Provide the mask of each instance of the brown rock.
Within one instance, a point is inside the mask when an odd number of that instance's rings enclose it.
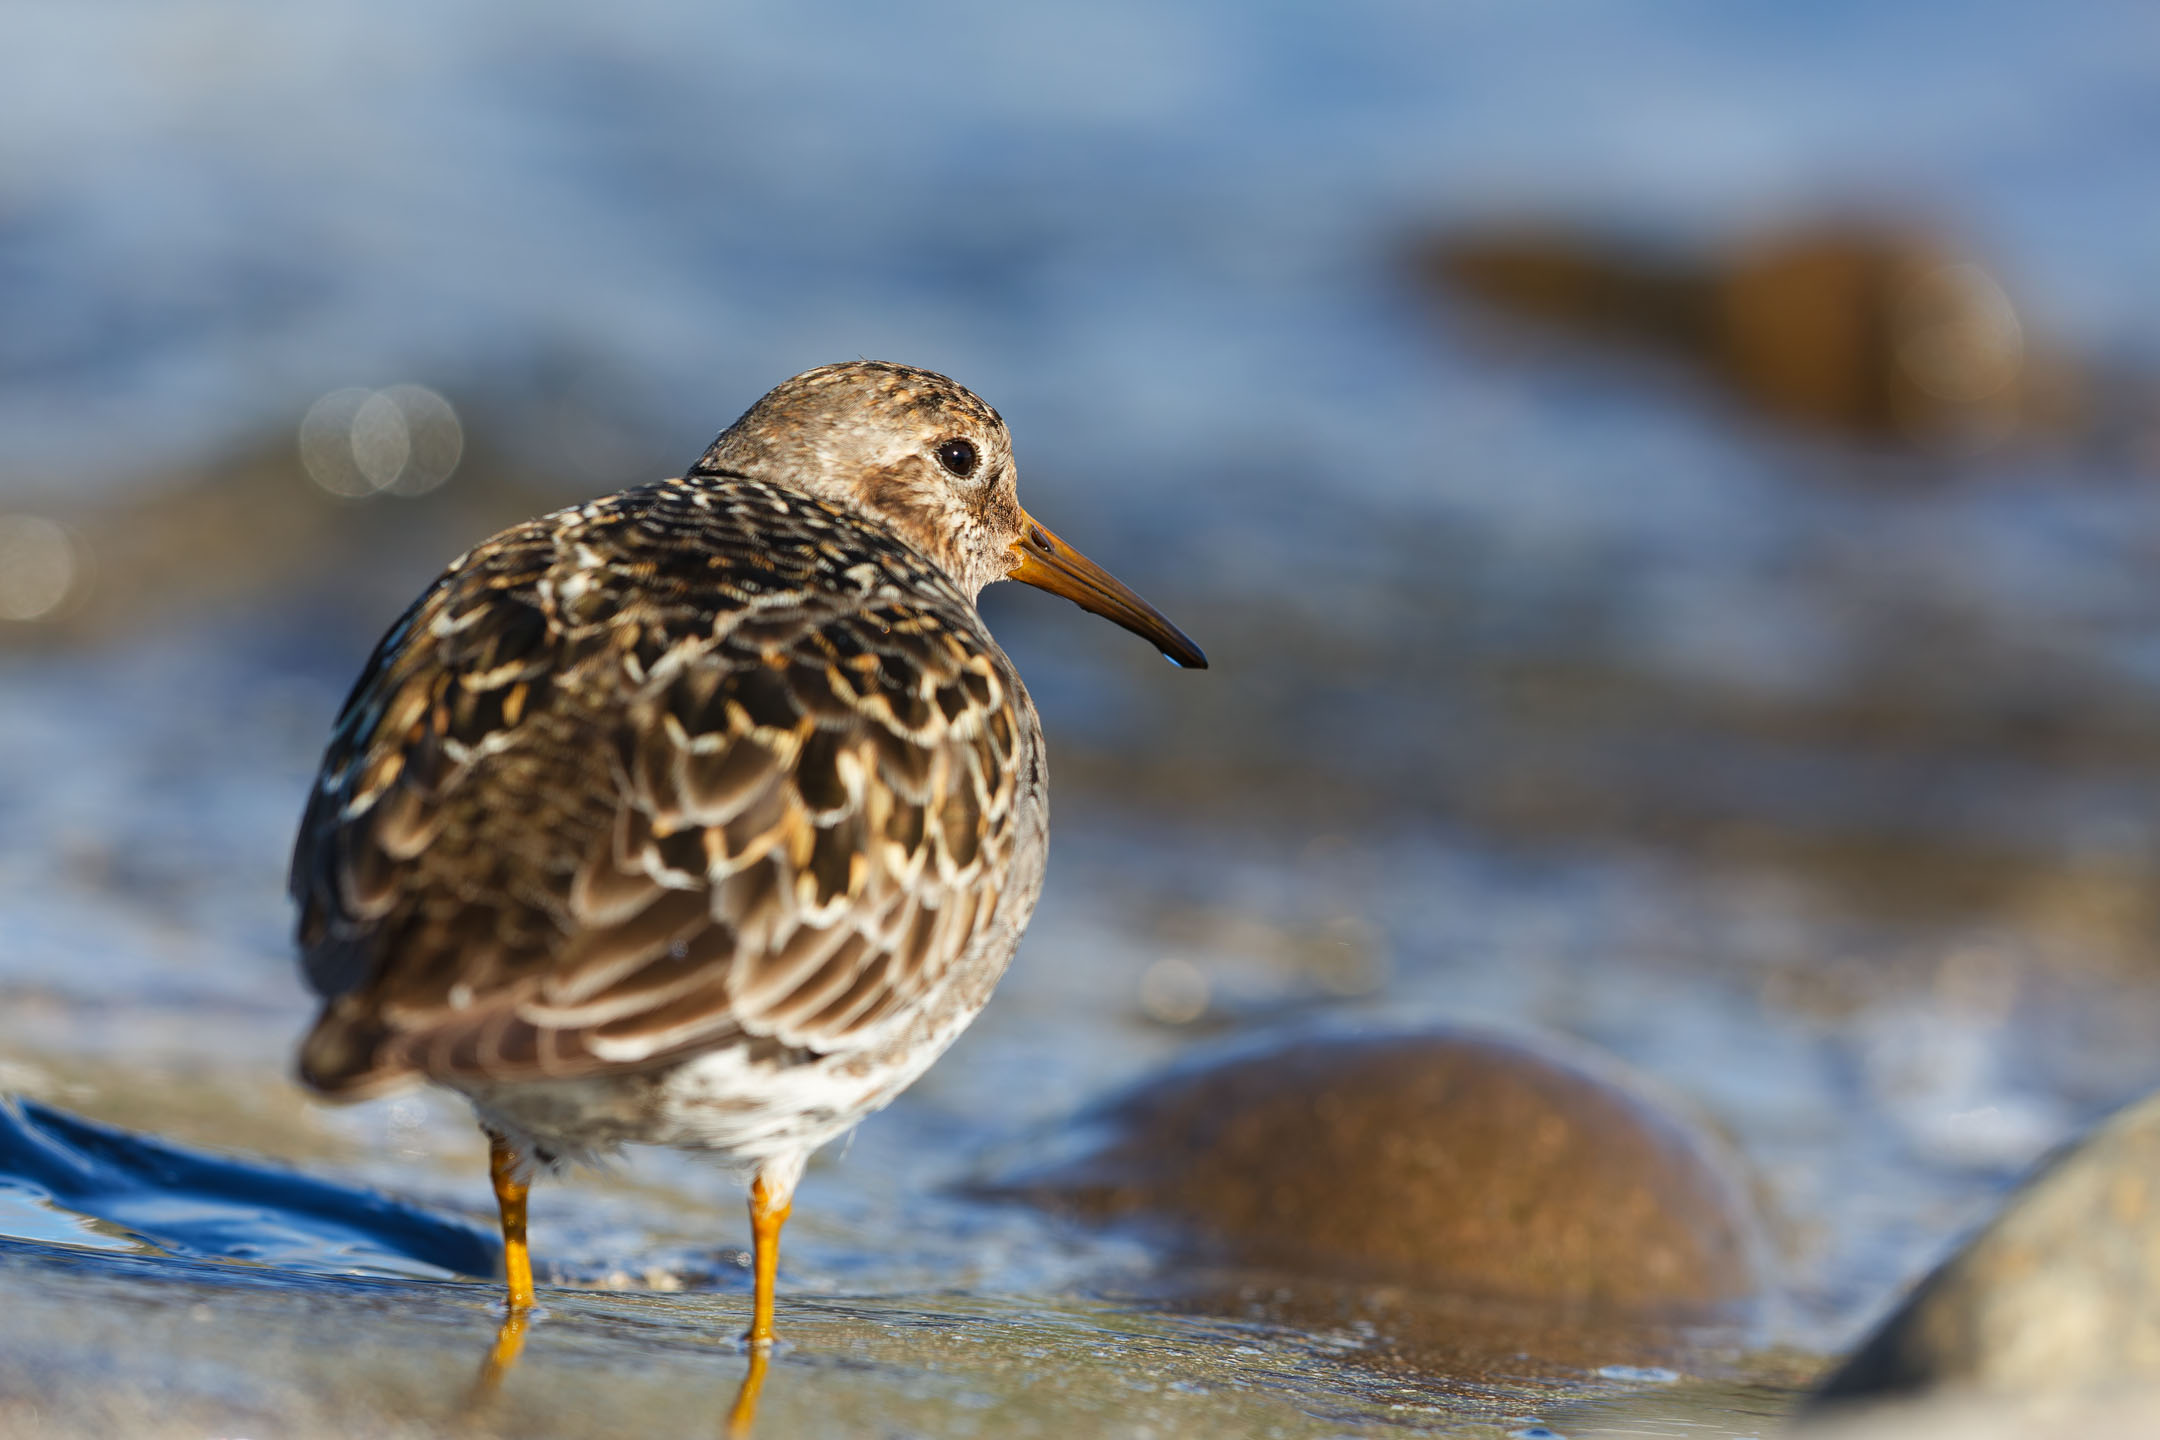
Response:
[[[1171,1074],[1146,1084],[1093,1118],[1103,1141],[1086,1156],[1006,1186],[1054,1208],[1100,1220],[1127,1217],[1164,1223],[1180,1245],[1201,1256],[1300,1274],[1411,1285],[1452,1294],[1667,1312],[1717,1311],[1755,1296],[1762,1281],[1761,1246],[1745,1187],[1721,1146],[1650,1099],[1617,1069],[1492,1035],[1446,1031],[1305,1039]]]
[[[1592,232],[1524,227],[1438,237],[1419,253],[1423,274],[1499,310],[1563,332],[1669,356],[1697,369],[1750,407],[1789,424],[1867,441],[1955,447],[2090,428],[2091,379],[2078,364],[2030,340],[2006,292],[1987,272],[1921,227],[1864,217],[1802,225],[1747,237],[1707,252],[1657,247]]]
[[[1793,422],[1866,436],[1924,441],[2004,437],[2020,423],[2025,357],[2023,329],[2005,294],[1986,273],[1922,234],[1866,227],[1828,227],[1770,236],[1733,250],[1710,280],[1715,294],[1714,366],[1742,395],[1768,412]]]

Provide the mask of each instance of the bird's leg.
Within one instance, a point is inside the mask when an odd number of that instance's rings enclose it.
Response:
[[[793,1156],[762,1164],[752,1184],[749,1204],[753,1242],[753,1304],[751,1325],[744,1338],[749,1348],[749,1365],[731,1411],[728,1432],[732,1440],[744,1440],[750,1433],[774,1342],[774,1298],[780,1233],[791,1211],[793,1191],[803,1168],[803,1156]]]
[[[781,1229],[791,1212],[793,1184],[775,1186],[762,1169],[752,1184],[749,1207],[752,1225],[754,1290],[752,1323],[744,1338],[754,1348],[769,1348],[774,1338],[774,1296]]]
[[[512,1314],[533,1308],[535,1300],[531,1263],[527,1241],[527,1202],[529,1182],[519,1177],[519,1153],[502,1134],[489,1130],[490,1144],[490,1174],[499,1208],[504,1248],[504,1261],[508,1307]]]
[[[476,1386],[476,1399],[492,1395],[521,1353],[535,1301],[531,1264],[527,1242],[527,1199],[530,1183],[520,1177],[520,1154],[502,1134],[489,1129],[491,1178],[498,1203],[504,1248],[504,1264],[507,1292],[507,1312]]]

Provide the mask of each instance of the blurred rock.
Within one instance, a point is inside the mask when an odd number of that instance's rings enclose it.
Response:
[[[1161,1224],[1191,1257],[1340,1280],[1369,1280],[1463,1295],[1642,1313],[1714,1315],[1752,1299],[1764,1284],[1762,1249],[1746,1186],[1723,1148],[1607,1065],[1560,1058],[1518,1041],[1464,1031],[1311,1038],[1242,1053],[1154,1079],[1092,1117],[1080,1133],[1084,1152],[999,1186],[1056,1210],[1098,1221],[1133,1219]]]
[[[489,430],[470,440],[457,432],[462,458],[452,479],[441,456],[410,485],[399,468],[376,490],[340,495],[313,478],[291,437],[275,434],[200,470],[178,471],[101,503],[67,506],[55,517],[0,515],[0,568],[39,541],[37,574],[19,562],[0,583],[0,648],[93,644],[216,610],[303,609],[351,619],[355,634],[371,639],[455,554],[493,531],[573,497],[561,477],[508,457]],[[417,387],[393,387],[393,391],[441,399]],[[64,581],[49,578],[63,558],[68,566]]]
[[[1567,332],[1676,357],[1709,375],[1748,406],[1787,423],[1861,439],[1957,449],[2088,428],[2092,384],[2082,367],[2035,344],[2005,290],[1988,272],[1924,229],[1858,220],[1775,230],[1699,255],[1562,229],[1503,230],[1433,239],[1420,254],[1423,274],[1496,309]]]
[[[1932,1391],[1970,1389],[2028,1395],[2116,1392],[2131,1386],[2160,1388],[2160,1094],[2120,1112],[2029,1180],[1982,1233],[1920,1284],[1906,1301],[1818,1392],[1814,1408],[1838,1410],[1853,1402],[1895,1399]]]
[[[2036,1437],[2132,1437],[2153,1434],[2155,1416],[2160,1414],[2160,1387],[2136,1387],[2096,1394],[2056,1393],[2018,1396],[1953,1394],[1835,1414],[1830,1420],[1803,1424],[1797,1431],[1811,1440],[2032,1440]]]

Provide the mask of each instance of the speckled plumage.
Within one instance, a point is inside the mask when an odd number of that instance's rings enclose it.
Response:
[[[1072,597],[1196,664],[1199,652],[1159,615],[1031,520],[1017,503],[1009,440],[994,410],[942,375],[867,362],[807,372],[761,399],[684,478],[645,485],[509,528],[457,559],[382,639],[340,715],[303,820],[291,870],[304,970],[325,1006],[301,1053],[301,1076],[320,1092],[356,1098],[419,1077],[460,1090],[525,1164],[645,1142],[704,1148],[758,1172],[784,1203],[807,1154],[889,1100],[934,1060],[984,1005],[1015,948],[1042,886],[1048,812],[1042,734],[1024,686],[974,610],[975,592],[1007,574]]]
[[[724,1047],[782,1069],[844,1050],[866,1068],[985,1000],[1040,890],[1045,816],[1040,728],[1017,675],[949,579],[894,537],[831,505],[762,481],[714,475],[643,487],[505,531],[457,562],[388,636],[341,719],[304,827],[294,866],[308,976],[332,1001],[303,1055],[306,1078],[334,1093],[413,1073],[477,1094],[524,1082],[618,1075]],[[591,1147],[567,1125],[539,1143],[572,1154]]]

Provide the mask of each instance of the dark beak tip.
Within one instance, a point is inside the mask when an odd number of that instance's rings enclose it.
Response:
[[[1008,577],[1063,597],[1085,611],[1107,619],[1153,644],[1169,661],[1183,669],[1208,669],[1206,656],[1183,631],[1124,584],[1030,519],[1022,540],[1012,546],[1020,561],[1010,571]]]

